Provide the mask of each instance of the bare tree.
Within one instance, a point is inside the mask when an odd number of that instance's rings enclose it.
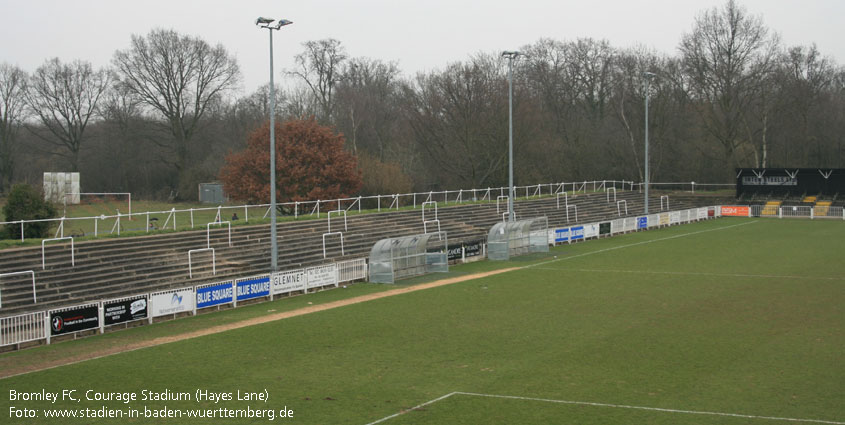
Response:
[[[333,99],[335,87],[342,77],[342,64],[348,58],[345,49],[338,40],[330,38],[316,41],[310,41],[303,43],[304,51],[295,57],[297,68],[286,73],[299,78],[308,86],[314,99],[319,106],[320,119],[333,123]]]
[[[5,187],[10,186],[14,173],[15,158],[14,153],[16,146],[18,132],[26,110],[25,96],[28,78],[25,72],[16,66],[3,63],[0,67],[0,192],[3,192]]]
[[[357,154],[359,149],[368,151],[381,161],[387,160],[389,146],[395,139],[400,115],[399,104],[402,82],[399,78],[399,70],[396,64],[362,58],[355,58],[350,60],[343,73],[344,77],[338,84],[336,98],[336,119],[338,127],[344,132],[353,152]]]
[[[605,121],[608,117],[608,103],[612,93],[612,73],[616,52],[607,41],[587,38],[569,42],[544,39],[522,49],[529,57],[518,75],[523,78],[539,111],[545,117],[537,123],[542,129],[544,145],[535,159],[550,169],[566,170],[567,175],[558,175],[555,179],[585,178],[595,173],[594,168],[597,162],[607,162],[606,149],[601,144],[607,140]]]
[[[116,52],[113,61],[121,85],[164,118],[164,125],[173,137],[172,144],[162,144],[170,150],[176,158],[170,162],[178,169],[176,186],[185,195],[193,186],[187,179],[190,167],[189,155],[194,136],[200,128],[205,113],[213,103],[219,101],[226,92],[238,84],[240,73],[236,59],[221,45],[212,46],[200,38],[179,34],[175,31],[158,29],[150,32],[146,37],[133,34],[130,48]]]
[[[44,135],[39,131],[33,129],[34,133],[51,144],[65,148],[69,153],[58,153],[68,158],[72,171],[79,171],[79,153],[82,145],[84,133],[91,119],[95,114],[98,101],[109,85],[109,76],[105,70],[94,70],[90,63],[78,60],[64,65],[57,57],[47,61],[35,71],[30,80],[30,87],[27,93],[27,103],[49,135]]]
[[[781,126],[781,131],[789,134],[787,139],[783,141],[788,161],[821,166],[830,158],[823,153],[825,140],[837,137],[824,134],[835,130],[831,124],[838,120],[834,117],[830,117],[831,110],[836,108],[834,100],[836,70],[831,60],[823,56],[814,45],[809,47],[797,46],[790,48],[782,57],[781,65],[776,79],[779,90],[776,108],[781,116],[778,123],[789,123],[789,126]],[[787,167],[793,164],[785,163]]]
[[[746,131],[744,115],[759,94],[766,75],[773,71],[778,53],[778,38],[770,33],[759,17],[751,16],[733,0],[729,0],[722,9],[715,8],[705,12],[697,18],[692,32],[684,35],[679,48],[682,55],[686,73],[690,74],[691,89],[690,93],[697,104],[701,122],[707,133],[722,145],[727,163],[735,165],[753,147]]]
[[[407,104],[405,110],[417,144],[429,162],[429,169],[440,171],[441,183],[468,185],[477,187],[503,181],[506,175],[508,154],[507,81],[502,60],[498,57],[480,55],[467,64],[458,63],[450,65],[445,71],[418,75],[415,87],[409,87],[406,94]]]

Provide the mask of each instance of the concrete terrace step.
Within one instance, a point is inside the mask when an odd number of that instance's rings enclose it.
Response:
[[[188,276],[187,251],[206,247],[206,230],[154,234],[128,238],[109,238],[74,243],[75,267],[70,266],[70,243],[49,244],[45,250],[47,269],[41,270],[41,246],[4,250],[0,258],[0,272],[35,269],[39,304],[32,304],[32,283],[28,276],[4,278],[0,283],[3,299],[3,308],[0,317],[85,302],[213,282],[264,273],[270,268],[268,224],[236,226],[232,228],[232,247],[228,247],[228,228],[220,227],[210,229],[211,243],[217,257],[217,275],[212,277],[210,260],[199,253],[194,264],[195,275],[193,279]],[[378,213],[348,216],[344,227],[342,217],[332,215],[331,231],[343,231],[345,255],[341,256],[339,238],[329,238],[326,242],[327,259],[323,258],[322,235],[328,231],[327,218],[282,222],[278,224],[279,248],[279,265],[282,270],[309,266],[340,258],[359,258],[367,256],[374,243],[380,239],[424,233],[421,209],[412,210],[386,211]],[[501,210],[497,212],[495,201],[490,203],[438,206],[437,213],[441,229],[447,232],[450,242],[485,239],[490,228],[502,219]],[[572,216],[567,224],[565,208],[557,208],[557,200],[553,197],[518,199],[515,205],[517,219],[546,216],[551,227],[577,224]],[[608,202],[604,193],[569,195],[569,203],[578,206],[578,224],[618,218],[616,202]],[[643,202],[641,194],[619,191],[616,199],[627,201],[629,215],[641,214]],[[674,209],[683,208],[683,204],[695,205],[701,198],[670,200]],[[434,211],[426,208],[426,219],[434,219]],[[659,206],[659,194],[649,201]]]

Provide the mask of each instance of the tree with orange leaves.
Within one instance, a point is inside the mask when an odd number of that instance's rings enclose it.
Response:
[[[344,198],[352,196],[361,188],[362,179],[357,167],[357,157],[344,150],[345,139],[341,134],[337,134],[329,127],[319,125],[315,118],[300,120],[292,120],[281,124],[277,122],[275,131],[276,143],[277,203]],[[269,202],[270,190],[269,123],[250,134],[245,151],[230,153],[225,159],[225,163],[220,172],[220,179],[223,183],[225,191],[234,199],[252,203]]]

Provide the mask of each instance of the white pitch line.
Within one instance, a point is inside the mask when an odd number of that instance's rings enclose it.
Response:
[[[679,275],[705,276],[720,277],[755,278],[799,279],[804,280],[829,280],[836,281],[845,280],[845,276],[841,277],[825,277],[803,276],[781,275],[736,274],[726,273],[690,272],[657,271],[637,270],[611,270],[589,269],[575,269],[565,268],[539,267],[540,270],[576,272],[592,272],[615,273],[648,274]]]
[[[758,220],[710,229],[693,232],[645,241],[598,250],[556,259],[525,266],[519,270],[537,267],[565,260],[569,260],[586,256],[607,252],[620,249],[642,245],[657,242],[685,237],[715,231],[719,231],[746,225],[757,223]]]
[[[845,422],[825,420],[778,417],[718,412],[674,409],[638,406],[578,401],[559,400],[516,396],[485,394],[481,393],[461,392],[460,391],[450,393],[433,400],[429,401],[411,409],[404,410],[400,412],[367,424],[372,425],[384,422],[404,414],[415,409],[432,404],[450,397],[454,395],[462,395],[480,397],[506,399],[543,402],[561,404],[589,406],[652,411],[668,413],[690,414],[742,418],[746,419],[769,420],[805,423],[830,424],[833,425],[845,425]]]
[[[402,415],[410,411],[412,411],[442,400],[457,394],[456,392],[453,392],[440,397],[421,404],[409,409],[403,410],[397,413],[369,423],[366,425],[373,425],[378,424]]]

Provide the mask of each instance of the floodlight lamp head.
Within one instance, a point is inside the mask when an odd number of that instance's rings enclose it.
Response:
[[[259,17],[258,19],[257,17],[255,24],[258,26],[264,25],[265,26],[270,24],[275,21],[274,20],[273,18]]]
[[[656,77],[656,74],[652,72],[643,72],[643,75],[645,78],[650,80]]]
[[[280,19],[275,26],[274,30],[275,28],[276,30],[280,29],[282,26],[286,26],[292,24],[293,22],[289,20],[285,19]]]
[[[507,57],[505,58],[513,59],[520,55],[520,52],[516,51],[503,51],[502,53],[502,57]]]

